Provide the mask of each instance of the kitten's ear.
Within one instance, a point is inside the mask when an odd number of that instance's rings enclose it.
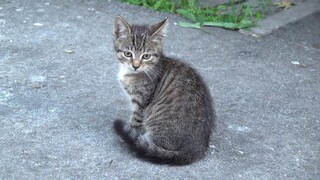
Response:
[[[114,33],[117,39],[121,37],[124,38],[125,38],[131,34],[131,28],[129,24],[120,16],[117,16],[115,19],[115,24]]]
[[[159,41],[161,42],[163,38],[166,34],[167,29],[168,25],[168,21],[169,21],[167,17],[166,19],[157,24],[151,26],[150,29],[152,36],[151,34],[151,39],[155,41]]]

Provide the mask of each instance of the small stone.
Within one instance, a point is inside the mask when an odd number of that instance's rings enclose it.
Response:
[[[299,65],[300,63],[297,61],[291,61],[291,63],[295,65]]]
[[[44,82],[46,79],[46,77],[41,75],[34,75],[29,78],[31,82],[37,83],[42,82]]]
[[[243,155],[245,153],[243,151],[239,150],[238,149],[238,154]]]
[[[34,83],[30,86],[34,89],[39,89],[45,87],[45,85],[43,84],[38,83]]]
[[[43,24],[41,23],[35,23],[32,25],[39,27],[43,26]]]
[[[70,44],[65,46],[64,47],[64,52],[70,54],[75,53],[76,46],[72,44]]]

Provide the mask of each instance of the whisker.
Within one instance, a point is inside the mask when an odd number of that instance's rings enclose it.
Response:
[[[149,70],[148,69],[144,69],[145,74],[148,76],[151,81],[153,81],[153,79],[149,73]]]
[[[154,69],[150,69],[150,71],[152,74],[155,80],[156,78],[157,80],[158,75],[159,75]]]
[[[151,81],[153,81],[159,78],[159,76],[163,73],[163,69],[158,67],[148,67],[150,68],[146,68],[143,70],[144,72],[148,77]]]
[[[154,79],[156,79],[160,76],[159,75],[154,69],[151,69],[152,74],[153,72]]]
[[[154,76],[159,77],[159,75],[161,75],[163,71],[163,70],[157,67],[156,67],[152,69],[152,72],[156,75]]]

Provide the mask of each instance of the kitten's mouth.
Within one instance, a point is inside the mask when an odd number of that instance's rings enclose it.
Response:
[[[138,69],[130,68],[129,71],[130,73],[135,74],[143,72],[140,68]]]
[[[136,69],[131,69],[132,74],[133,73],[137,73],[142,72]]]
[[[144,72],[144,68],[140,66],[141,67],[135,68],[134,67],[130,65],[127,65],[125,66],[127,73],[132,74],[136,74]]]

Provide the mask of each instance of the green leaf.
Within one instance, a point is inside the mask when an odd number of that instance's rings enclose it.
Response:
[[[161,1],[157,1],[154,6],[154,9],[158,10],[161,6],[163,4],[163,0],[159,0]]]
[[[146,1],[145,3],[144,1],[143,6],[148,7],[150,7]]]
[[[194,7],[195,5],[195,0],[189,0],[189,5],[190,7]]]
[[[242,19],[239,24],[239,29],[250,27],[254,25],[254,23],[250,20],[246,19]]]
[[[256,14],[256,20],[261,20],[262,19],[262,15],[260,11],[259,10]]]
[[[204,22],[203,25],[205,26],[209,26],[222,27],[227,29],[231,29],[235,30],[236,29],[240,29],[249,27],[253,26],[253,22],[249,20],[245,19],[244,19],[240,21],[240,23],[223,22]]]
[[[180,2],[181,6],[184,6],[182,7],[187,6],[188,6],[188,0],[181,0]]]
[[[201,27],[205,21],[204,17],[202,16],[197,16],[196,18],[196,22],[200,23]]]
[[[221,27],[229,29],[238,29],[238,24],[234,23],[224,22],[204,22],[204,24],[202,25],[206,26],[210,26]]]
[[[170,9],[171,13],[174,13],[175,12],[176,4],[174,1],[173,4],[172,4]]]
[[[181,22],[182,21],[178,22],[178,25],[182,27],[189,28],[193,28],[200,29],[201,27],[200,23],[195,23]]]
[[[142,5],[143,3],[143,1],[141,0],[133,0],[128,2],[131,4],[136,5]]]
[[[178,9],[176,10],[177,12],[178,13],[194,22],[197,22],[196,17],[194,14],[187,10],[183,9]]]
[[[225,5],[219,5],[217,8],[218,10],[223,11],[227,10],[227,6]]]
[[[252,17],[253,15],[253,11],[251,6],[249,5],[243,5],[243,12],[245,17]]]

